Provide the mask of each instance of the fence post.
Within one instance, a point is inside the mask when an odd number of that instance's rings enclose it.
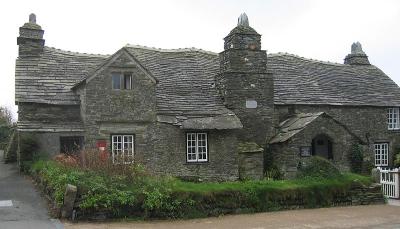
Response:
[[[399,169],[396,169],[394,173],[395,190],[395,198],[399,198],[400,197],[399,194],[400,183],[399,180]]]

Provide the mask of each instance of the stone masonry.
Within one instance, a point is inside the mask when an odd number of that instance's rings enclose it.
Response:
[[[117,152],[113,147],[112,135],[133,135],[134,162],[142,163],[150,173],[167,174],[192,180],[212,180],[261,179],[266,169],[264,155],[271,152],[276,166],[289,178],[295,176],[298,167],[310,154],[321,155],[332,161],[343,171],[349,170],[348,154],[354,144],[362,145],[366,159],[373,162],[376,156],[374,144],[388,144],[388,166],[393,165],[393,157],[400,147],[400,125],[388,130],[388,121],[400,123],[400,89],[385,73],[370,63],[359,42],[354,43],[343,64],[313,60],[286,53],[267,54],[262,48],[260,35],[250,25],[247,15],[242,13],[237,24],[224,39],[223,51],[219,54],[194,48],[182,49],[161,49],[130,45],[126,45],[111,55],[86,54],[61,50],[45,46],[44,31],[38,23],[34,14],[30,15],[29,21],[20,27],[18,41],[19,55],[16,61],[15,97],[19,110],[18,131],[34,133],[37,137],[41,153],[60,154],[62,144],[72,144],[68,141],[75,138],[84,139],[83,148],[96,148],[104,150],[111,156]],[[116,73],[130,75],[131,88],[113,88],[113,77]],[[130,148],[126,143],[114,142],[115,146]],[[397,114],[389,114],[389,109]]]

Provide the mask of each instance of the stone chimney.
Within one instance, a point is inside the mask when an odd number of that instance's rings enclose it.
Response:
[[[362,49],[360,42],[356,42],[352,44],[351,49],[351,54],[349,54],[345,57],[344,64],[355,65],[370,65],[370,63],[367,56]]]
[[[44,31],[42,30],[40,25],[36,24],[36,15],[34,14],[30,14],[29,17],[29,22],[25,23],[23,26],[19,28],[19,36],[17,39],[17,43],[19,46],[19,57],[35,57],[40,55],[43,51],[45,41],[43,38]]]
[[[274,105],[273,102],[273,77],[271,73],[267,72],[267,55],[266,51],[261,49],[261,35],[256,32],[249,24],[249,20],[246,14],[242,13],[238,19],[238,23],[224,39],[224,51],[219,54],[220,58],[220,74],[216,77],[217,87],[223,97],[225,106],[233,111],[240,119],[243,125],[243,129],[238,132],[238,137],[241,142],[254,142],[259,145],[263,146],[272,133],[272,121]]]

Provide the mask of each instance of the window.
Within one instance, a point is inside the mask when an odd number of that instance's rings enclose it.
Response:
[[[82,149],[83,145],[83,137],[81,136],[62,136],[64,137],[60,137],[60,151],[61,153],[70,154],[75,154],[79,152]]]
[[[120,74],[114,74],[116,73],[112,74],[112,89],[121,89],[121,78]]]
[[[132,135],[112,135],[112,155],[113,163],[123,163],[127,164],[128,163],[132,163],[134,159],[134,136]]]
[[[208,144],[207,133],[187,133],[187,141],[186,139],[187,145],[187,162],[206,162],[208,159]]]
[[[388,124],[388,130],[395,130],[400,129],[399,111],[399,108],[388,108],[387,116]]]
[[[117,90],[123,89],[127,90],[131,90],[132,88],[132,73],[122,73],[124,74],[118,73],[113,73],[112,76],[112,89]]]
[[[376,143],[375,145],[374,143],[375,153],[375,166],[388,166],[388,143]]]
[[[124,89],[131,90],[132,88],[132,74],[128,73],[125,73],[124,76]]]

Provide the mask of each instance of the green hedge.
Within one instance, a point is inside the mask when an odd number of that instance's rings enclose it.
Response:
[[[224,214],[269,211],[284,209],[325,207],[329,206],[351,204],[351,189],[355,186],[369,185],[371,181],[368,177],[352,174],[346,174],[332,179],[310,178],[305,178],[293,180],[273,181],[255,181],[212,183],[198,183],[186,182],[167,177],[159,177],[143,176],[131,181],[123,176],[108,176],[75,168],[68,168],[51,161],[39,161],[32,165],[32,172],[46,190],[55,200],[60,205],[63,201],[63,196],[65,188],[68,183],[78,186],[78,218],[89,218],[101,212],[109,217],[177,218],[187,218],[213,216]]]

